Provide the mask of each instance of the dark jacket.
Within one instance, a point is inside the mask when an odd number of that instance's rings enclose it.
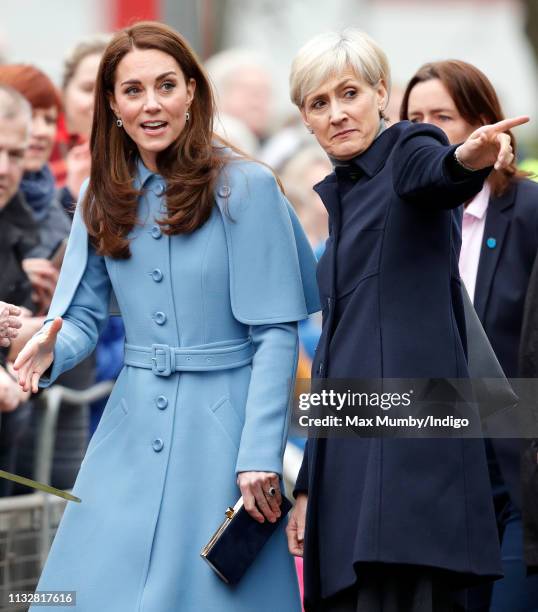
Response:
[[[30,281],[22,267],[22,260],[27,257],[29,252],[39,244],[39,234],[37,225],[33,219],[32,212],[26,204],[20,191],[0,211],[0,269],[2,270],[0,286],[0,300],[9,303],[25,307],[33,311],[35,307],[31,299],[32,289]],[[0,349],[0,364],[4,364],[9,349]]]
[[[490,198],[487,211],[483,241],[477,274],[474,299],[475,309],[482,323],[506,376],[514,378],[519,376],[518,356],[525,298],[531,272],[538,246],[538,184],[528,180],[515,180],[502,196]]]
[[[59,246],[69,235],[71,225],[71,221],[70,217],[63,208],[56,195],[51,202],[46,215],[44,219],[39,222],[39,233],[40,241],[38,245],[28,253],[27,257],[50,259]]]
[[[2,271],[2,281],[0,285],[0,300],[26,307],[31,310],[35,309],[31,300],[31,284],[22,267],[22,260],[28,257],[30,252],[39,245],[39,229],[32,216],[32,212],[24,201],[23,195],[19,192],[0,211],[0,263]]]
[[[524,533],[524,553],[525,561],[530,572],[538,573],[538,440],[531,440],[527,446],[522,458],[522,513]],[[520,376],[524,378],[538,378],[538,255],[534,262],[528,285],[528,289],[524,308],[519,359]]]
[[[470,174],[459,167],[443,133],[435,127],[401,122],[383,132],[365,152],[354,159],[351,173],[339,169],[315,188],[330,213],[330,236],[317,272],[323,309],[323,329],[313,365],[313,376],[331,378],[392,378],[467,377],[465,325],[458,268],[461,210],[453,210],[480,190],[489,170]],[[361,563],[377,562],[413,564],[438,568],[450,572],[450,579],[463,587],[502,575],[498,541],[484,449],[482,440],[435,439],[332,439],[308,441],[296,489],[309,491],[305,552],[305,600],[310,609],[320,597],[327,597],[355,582]],[[353,174],[359,177],[352,186]]]
[[[538,184],[528,180],[515,180],[502,196],[490,198],[488,206],[475,289],[474,306],[507,378],[515,378],[520,376],[518,360],[525,299],[531,272],[538,246]],[[499,469],[501,477],[508,490],[511,501],[521,511],[521,454],[523,447],[521,440],[495,437],[491,441],[490,460],[495,471]],[[502,435],[503,424],[501,420],[496,423],[497,435]]]

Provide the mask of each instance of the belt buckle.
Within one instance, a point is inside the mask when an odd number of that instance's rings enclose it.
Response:
[[[151,362],[152,360],[152,372],[158,376],[169,377],[174,370],[175,372],[175,363],[171,363],[174,361],[175,354],[172,350],[169,345],[163,344],[152,344],[151,348],[152,352]]]

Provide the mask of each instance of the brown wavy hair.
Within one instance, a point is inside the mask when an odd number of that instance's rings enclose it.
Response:
[[[172,29],[158,22],[139,22],[116,33],[103,53],[96,81],[94,113],[90,143],[91,153],[91,172],[89,185],[82,206],[82,213],[91,241],[99,254],[121,259],[130,258],[128,234],[137,222],[137,199],[142,194],[133,187],[133,179],[136,174],[137,146],[124,130],[116,127],[116,118],[108,102],[113,92],[117,67],[122,58],[132,50],[156,49],[174,57],[187,81],[192,78],[196,81],[196,90],[190,109],[190,119],[175,142],[157,155],[157,167],[167,183],[166,199],[167,215],[157,221],[167,235],[193,232],[209,218],[213,204],[213,192],[219,172],[230,158],[223,153],[224,143],[215,139],[213,132],[214,99],[209,81],[196,55],[182,36]]]
[[[485,74],[471,64],[458,60],[448,60],[428,63],[419,68],[406,87],[400,109],[400,116],[402,120],[408,119],[408,106],[410,93],[416,84],[438,78],[447,90],[461,116],[471,125],[485,125],[495,123],[505,118],[495,89]],[[507,168],[499,171],[493,170],[488,179],[492,192],[496,196],[502,195],[508,188],[513,179],[527,177],[528,173],[519,171],[514,162]],[[509,131],[512,149],[516,154],[516,141],[514,135]]]

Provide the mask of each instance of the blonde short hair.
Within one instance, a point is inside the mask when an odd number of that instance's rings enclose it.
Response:
[[[307,95],[333,76],[350,69],[371,86],[376,87],[382,80],[390,95],[390,67],[385,53],[372,38],[358,29],[348,28],[341,32],[329,32],[318,35],[310,40],[299,50],[292,63],[290,77],[290,95],[292,102],[301,109]]]

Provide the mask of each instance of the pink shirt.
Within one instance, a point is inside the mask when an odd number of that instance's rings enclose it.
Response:
[[[474,303],[474,297],[477,273],[485,225],[486,215],[490,194],[490,186],[486,183],[483,188],[473,199],[465,209],[463,214],[462,233],[462,244],[459,261],[459,267],[460,275],[471,299]]]

